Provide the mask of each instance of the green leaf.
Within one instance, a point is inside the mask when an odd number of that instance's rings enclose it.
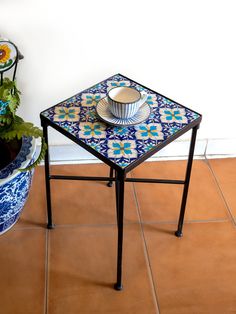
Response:
[[[1,86],[0,87],[0,99],[4,102],[8,102],[4,115],[0,115],[0,139],[7,141],[13,140],[14,138],[20,139],[24,136],[37,138],[41,137],[42,141],[40,154],[37,159],[33,164],[28,167],[24,169],[19,169],[22,171],[30,170],[39,164],[43,158],[46,152],[47,146],[43,137],[43,133],[41,129],[35,126],[31,122],[26,122],[20,117],[15,114],[17,109],[20,104],[20,92],[16,86],[16,82],[11,80],[7,78],[4,78]]]
[[[13,119],[11,115],[7,114],[3,115],[1,115],[0,118],[0,123],[7,124],[5,125],[10,125],[12,123],[12,119]]]
[[[4,78],[2,85],[0,87],[0,99],[5,102],[9,102],[8,107],[11,112],[13,115],[14,117],[17,108],[19,107],[20,103],[20,91],[17,89],[15,81],[12,81],[8,78]]]
[[[39,138],[39,137],[43,137],[43,133],[42,130],[35,126],[31,123],[29,122],[25,122],[19,117],[18,116],[15,122],[16,123],[12,123],[11,126],[2,132],[0,132],[0,138],[7,140],[11,140],[15,138],[20,139],[24,136]]]

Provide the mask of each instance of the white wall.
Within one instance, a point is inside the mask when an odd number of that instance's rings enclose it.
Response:
[[[22,100],[23,106],[19,112],[26,119],[40,125],[39,115],[41,111],[111,75],[120,72],[203,114],[203,121],[197,139],[235,138],[236,104],[235,96],[236,86],[235,76],[236,70],[236,20],[235,16],[236,5],[234,0],[177,1],[127,0],[112,1],[106,0],[39,0],[0,0],[0,34],[15,42],[25,57],[18,69],[18,84],[23,94]],[[51,137],[52,144],[67,143],[65,139],[54,132]]]

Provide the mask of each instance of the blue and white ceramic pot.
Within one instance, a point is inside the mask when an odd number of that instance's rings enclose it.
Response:
[[[34,138],[28,137],[22,137],[22,143],[21,148],[17,156],[14,161],[13,161],[0,171],[0,235],[10,229],[17,221],[21,213],[27,199],[30,187],[33,174],[33,171],[29,171],[21,172],[18,169],[24,168],[28,165],[33,162],[35,154],[36,147],[36,143]]]

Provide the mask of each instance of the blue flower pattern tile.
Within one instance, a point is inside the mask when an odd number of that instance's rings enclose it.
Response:
[[[158,145],[174,134],[179,131],[199,117],[197,113],[178,104],[124,77],[120,73],[64,101],[59,104],[41,113],[55,124],[62,128],[106,158],[122,168],[125,168]],[[144,122],[136,126],[122,127],[112,126],[105,123],[100,120],[96,112],[96,106],[100,99],[104,98],[110,89],[118,86],[128,86],[145,91],[148,95],[147,102],[151,108],[151,113],[148,119]]]

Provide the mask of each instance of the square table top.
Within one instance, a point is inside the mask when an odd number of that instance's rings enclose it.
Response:
[[[181,105],[174,101],[120,74],[117,74],[101,82],[46,110],[41,113],[41,118],[47,120],[47,124],[53,127],[63,134],[112,167],[117,170],[121,170],[125,172],[129,171],[156,152],[201,122],[201,115],[194,111]],[[96,112],[96,108],[98,101],[105,97],[110,89],[117,86],[128,86],[133,87],[140,91],[144,91],[149,95],[146,102],[151,108],[151,114],[147,120],[137,125],[131,126],[113,126],[106,123],[101,120]]]

